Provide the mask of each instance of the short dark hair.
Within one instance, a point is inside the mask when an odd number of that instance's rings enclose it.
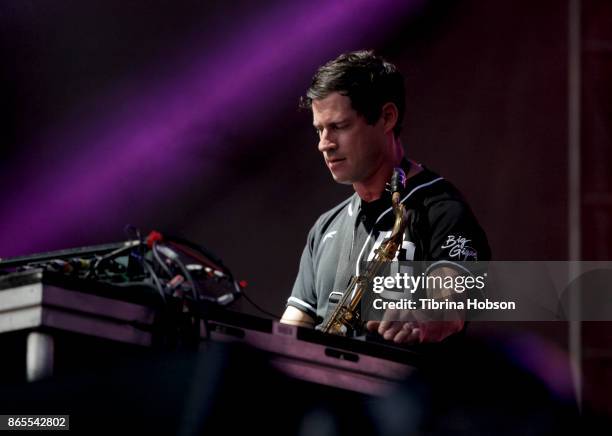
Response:
[[[335,91],[350,98],[353,109],[365,118],[368,124],[375,124],[381,116],[383,105],[389,102],[395,103],[398,110],[398,120],[394,128],[394,135],[399,138],[405,107],[405,95],[404,78],[395,66],[377,55],[372,51],[359,51],[344,53],[319,68],[313,77],[312,82],[305,95],[300,100],[300,108],[311,109],[312,101],[316,99],[323,99]]]

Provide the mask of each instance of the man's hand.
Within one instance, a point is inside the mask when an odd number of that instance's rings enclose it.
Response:
[[[377,332],[386,340],[399,344],[423,343],[440,342],[449,336],[462,330],[465,323],[464,310],[410,310],[388,309],[384,313],[382,321],[370,321],[365,325],[370,332]],[[463,295],[447,289],[427,288],[427,297],[432,298],[458,300],[462,299]],[[455,277],[459,275],[457,270],[447,267],[440,267],[430,272],[429,276],[446,278],[447,277]]]
[[[391,321],[387,320],[379,321],[368,321],[366,327],[371,332],[377,332],[386,340],[399,344],[409,344],[433,342],[439,342],[449,336],[462,330],[464,325],[462,320],[457,319],[452,321]]]

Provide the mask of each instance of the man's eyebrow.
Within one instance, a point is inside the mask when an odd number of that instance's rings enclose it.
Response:
[[[325,123],[328,125],[336,125],[348,123],[350,121],[347,119],[341,119],[341,120],[329,122],[330,123]],[[323,124],[319,123],[313,123],[313,127],[316,129],[317,129],[323,126]]]

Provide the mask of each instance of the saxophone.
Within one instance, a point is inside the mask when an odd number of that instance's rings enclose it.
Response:
[[[352,277],[346,289],[336,307],[324,323],[320,331],[333,334],[347,336],[351,333],[363,327],[363,322],[360,318],[358,310],[359,304],[367,288],[367,284],[371,282],[383,265],[393,260],[403,241],[403,235],[408,222],[408,213],[401,201],[401,189],[405,186],[406,176],[402,168],[395,168],[390,183],[390,189],[392,193],[392,205],[395,216],[395,222],[390,236],[382,242],[380,246],[375,252],[373,260],[369,262],[363,274]]]

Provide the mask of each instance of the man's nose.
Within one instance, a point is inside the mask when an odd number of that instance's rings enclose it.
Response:
[[[327,129],[322,129],[320,136],[318,146],[319,151],[323,153],[324,152],[332,150],[338,147],[334,137],[331,137]]]

